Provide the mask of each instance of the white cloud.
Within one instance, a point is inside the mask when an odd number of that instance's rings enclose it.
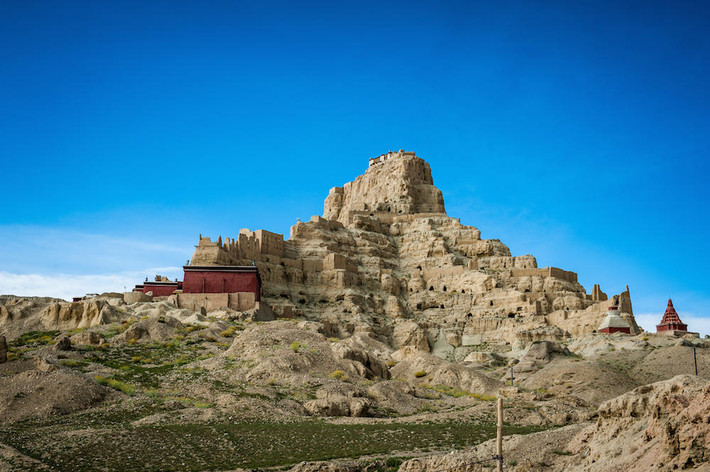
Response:
[[[82,296],[88,293],[117,292],[130,291],[137,284],[143,281],[146,276],[152,277],[156,274],[182,279],[182,267],[160,267],[146,269],[142,271],[130,271],[111,274],[82,275],[64,274],[17,274],[0,271],[0,294],[8,295],[53,297],[69,300],[76,296]]]
[[[710,335],[710,317],[697,316],[697,315],[685,313],[679,313],[681,320],[688,325],[688,330],[692,332],[699,332],[701,336]],[[656,333],[656,326],[661,320],[663,316],[663,313],[645,313],[633,315],[638,323],[644,330],[652,333]]]
[[[81,275],[132,272],[141,267],[149,266],[161,266],[182,264],[191,256],[193,248],[189,242],[176,240],[157,240],[147,237],[143,238],[117,237],[112,235],[84,233],[70,229],[35,226],[7,225],[0,225],[0,246],[4,248],[0,255],[0,266],[5,271],[17,274],[77,274]]]

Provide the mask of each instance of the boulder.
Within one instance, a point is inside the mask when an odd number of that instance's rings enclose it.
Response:
[[[149,295],[142,292],[132,291],[130,292],[126,292],[123,294],[123,298],[126,304],[142,303],[147,302],[153,302],[153,297]]]
[[[66,336],[61,336],[56,340],[55,344],[55,348],[58,350],[66,351],[70,350],[72,346],[70,338]]]
[[[117,340],[127,342],[131,341],[146,342],[159,341],[164,342],[172,339],[177,335],[177,330],[183,327],[183,323],[172,317],[168,316],[160,316],[140,321],[132,325],[122,333],[116,337]]]
[[[70,339],[72,345],[79,346],[97,346],[103,344],[105,340],[104,336],[96,332],[86,330],[88,331],[83,331],[74,335]]]
[[[395,324],[393,334],[393,342],[396,348],[401,348],[407,346],[411,346],[423,352],[430,352],[430,346],[424,329],[419,326],[415,321],[405,321],[400,323]]]
[[[344,416],[359,417],[366,416],[372,403],[371,400],[362,397],[363,393],[359,388],[346,383],[339,382],[327,384],[316,392],[316,399],[305,403],[304,407],[309,414],[315,416]]]
[[[397,380],[389,380],[376,383],[369,387],[367,392],[369,397],[375,400],[379,407],[395,411],[400,415],[410,415],[419,412],[422,408],[425,402],[421,399],[415,396],[416,390],[411,384]]]

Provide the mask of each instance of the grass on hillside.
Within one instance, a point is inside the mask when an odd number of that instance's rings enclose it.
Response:
[[[388,454],[398,452],[462,449],[482,442],[495,436],[495,424],[449,422],[443,423],[367,424],[334,424],[319,420],[298,420],[288,423],[250,421],[234,423],[218,422],[207,424],[177,424],[134,426],[130,423],[138,415],[134,410],[122,418],[120,410],[102,413],[82,413],[58,419],[38,420],[0,427],[0,441],[61,471],[86,472],[135,470],[184,472],[246,468],[284,467],[300,462]],[[504,434],[527,433],[541,430],[532,427],[506,426]],[[152,407],[141,414],[156,412]]]

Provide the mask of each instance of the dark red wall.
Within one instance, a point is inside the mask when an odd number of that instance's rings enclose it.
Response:
[[[686,324],[678,323],[670,323],[672,324],[658,325],[657,326],[657,332],[668,331],[668,330],[681,331],[687,331],[687,326]]]
[[[599,331],[606,334],[610,334],[618,332],[622,332],[628,334],[630,334],[630,328],[613,327],[609,328],[605,328]]]
[[[154,297],[167,296],[171,295],[174,291],[178,289],[178,283],[168,285],[162,284],[157,284],[153,285],[149,282],[145,282],[143,286],[143,293],[152,292]]]
[[[222,272],[218,271],[185,271],[183,285],[183,293],[222,293],[251,292],[255,293],[256,301],[260,300],[260,285],[257,272],[232,272],[226,271]],[[203,278],[204,280],[204,290],[203,287]]]

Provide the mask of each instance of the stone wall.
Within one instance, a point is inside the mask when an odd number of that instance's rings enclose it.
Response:
[[[209,312],[221,308],[228,308],[239,311],[247,311],[255,308],[257,301],[254,293],[250,292],[239,292],[235,293],[183,293],[175,294],[175,303],[177,307],[198,311],[202,308]]]

